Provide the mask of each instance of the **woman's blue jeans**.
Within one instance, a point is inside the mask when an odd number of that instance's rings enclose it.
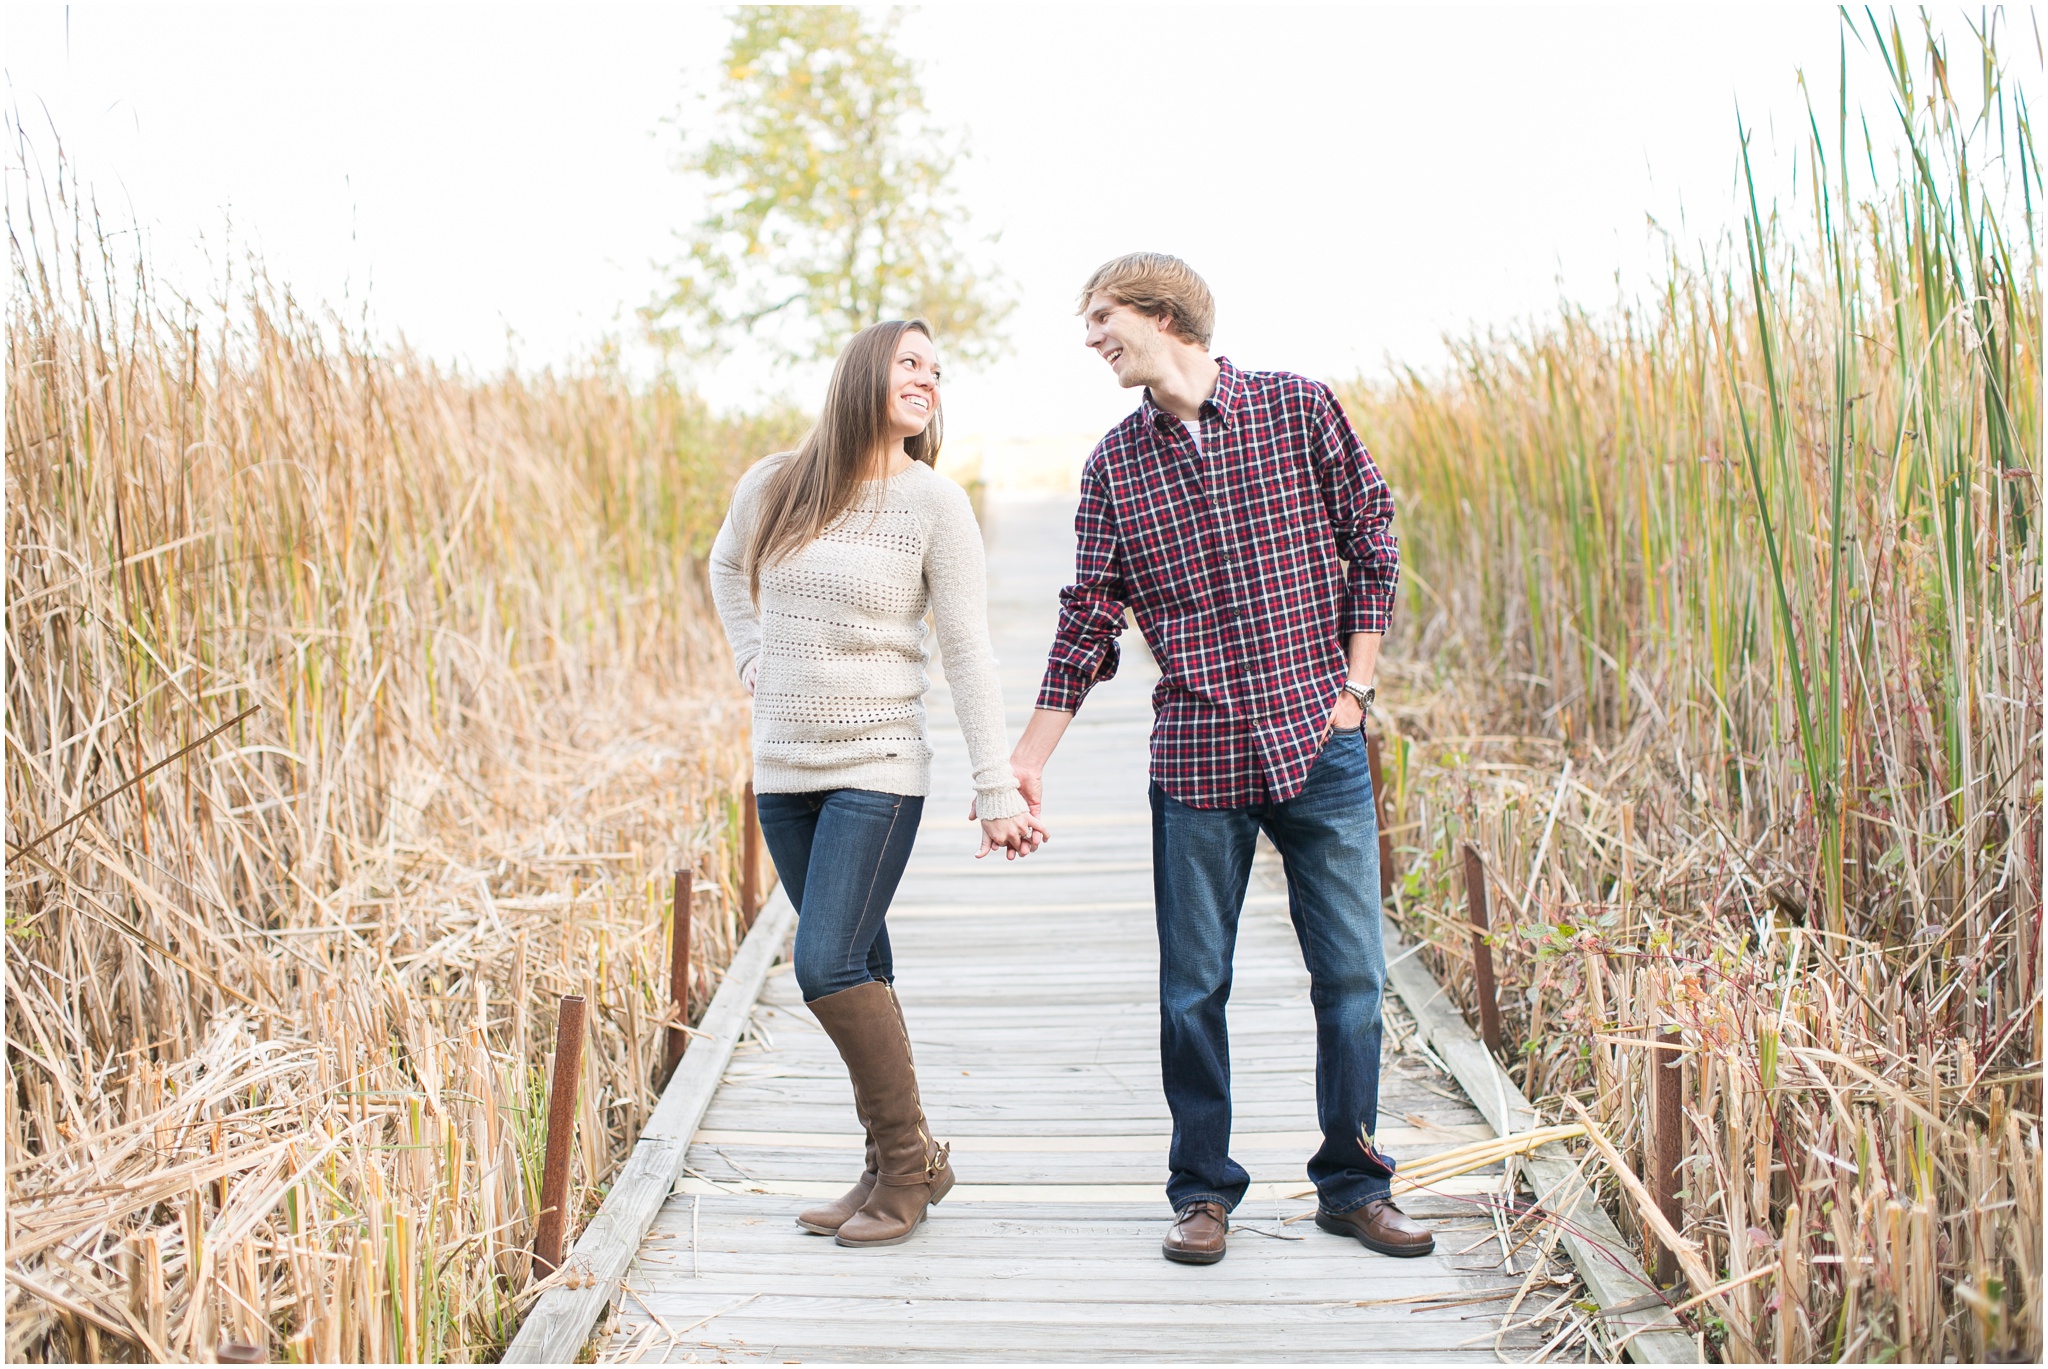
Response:
[[[795,942],[795,975],[806,1002],[872,981],[893,982],[893,968],[884,917],[910,857],[921,815],[924,798],[853,789],[816,792],[760,794],[756,799],[763,837],[785,890],[799,916]]]
[[[1213,1200],[1233,1209],[1247,1191],[1250,1176],[1229,1154],[1232,1113],[1226,1016],[1236,932],[1260,830],[1269,836],[1284,862],[1292,922],[1305,959],[1316,1026],[1316,1093],[1321,1145],[1306,1167],[1323,1211],[1342,1215],[1388,1193],[1394,1163],[1367,1142],[1376,1133],[1385,969],[1381,930],[1376,818],[1366,747],[1359,729],[1332,734],[1299,794],[1284,802],[1221,810],[1195,810],[1151,786],[1155,897],[1160,954],[1162,1076],[1174,1123],[1167,1193],[1177,1212],[1193,1201]]]

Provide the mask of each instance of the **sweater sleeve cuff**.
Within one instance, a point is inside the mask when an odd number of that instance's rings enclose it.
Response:
[[[1014,782],[994,789],[978,790],[975,809],[977,818],[984,820],[996,820],[1020,816],[1028,811],[1028,805],[1022,798],[1019,790]]]

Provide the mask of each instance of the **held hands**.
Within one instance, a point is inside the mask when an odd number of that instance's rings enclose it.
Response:
[[[1041,820],[1043,797],[1043,768],[1072,714],[1055,710],[1037,709],[1011,757],[1011,770],[1028,811],[1012,818],[982,821],[982,845],[975,858],[980,859],[999,847],[1006,849],[1006,859],[1013,860],[1030,854],[1051,837]],[[977,816],[974,804],[970,803],[969,818]]]
[[[998,819],[981,819],[981,843],[975,859],[981,859],[996,849],[1005,849],[1007,859],[1014,860],[1032,853],[1051,837],[1037,815],[1033,804],[1033,810],[1013,817]],[[969,818],[976,817],[975,803],[970,801]]]

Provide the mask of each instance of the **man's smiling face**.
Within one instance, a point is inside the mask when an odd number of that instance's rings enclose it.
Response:
[[[1149,316],[1101,291],[1090,299],[1082,317],[1087,330],[1084,344],[1095,351],[1109,364],[1123,388],[1133,388],[1152,385],[1163,375],[1163,349],[1177,341],[1169,332],[1168,318]]]

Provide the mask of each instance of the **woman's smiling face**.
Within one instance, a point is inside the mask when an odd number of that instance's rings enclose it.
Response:
[[[888,413],[891,439],[907,439],[923,432],[937,412],[940,370],[933,341],[917,328],[906,328],[901,334],[891,369]]]

